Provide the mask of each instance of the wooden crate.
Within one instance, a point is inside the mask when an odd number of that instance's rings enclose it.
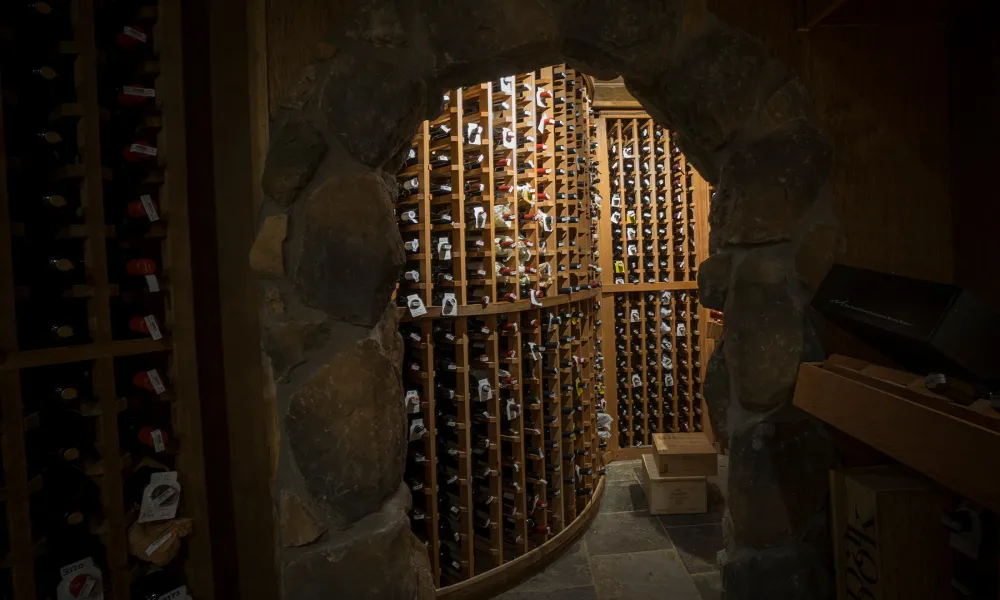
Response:
[[[940,523],[947,504],[944,494],[928,480],[900,467],[870,467],[830,471],[832,519],[836,580],[839,600],[855,598],[870,598],[874,600],[934,600],[949,597],[950,589],[948,532]]]

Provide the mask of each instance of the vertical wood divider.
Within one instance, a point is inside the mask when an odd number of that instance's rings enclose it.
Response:
[[[435,389],[434,384],[435,379],[433,321],[425,320],[420,322],[421,334],[424,341],[423,363],[426,374],[424,381],[424,396],[427,400],[426,417],[427,438],[427,464],[424,491],[427,497],[428,514],[432,522],[429,533],[430,543],[431,561],[436,588],[441,586],[440,546],[439,533],[440,516],[438,512],[437,479],[438,462],[436,438],[437,438]],[[424,129],[424,146],[426,150],[426,133],[427,127],[425,122]]]

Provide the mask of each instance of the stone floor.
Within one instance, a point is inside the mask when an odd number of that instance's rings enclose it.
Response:
[[[608,467],[606,487],[599,513],[584,536],[563,556],[542,572],[495,600],[716,600],[721,597],[721,583],[715,555],[722,547],[721,521],[724,506],[727,460],[720,456],[719,475],[709,479],[709,513],[700,515],[650,516],[640,481],[641,461],[618,461]]]

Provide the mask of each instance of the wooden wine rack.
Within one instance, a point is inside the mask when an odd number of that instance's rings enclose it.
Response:
[[[589,505],[603,466],[597,420],[601,363],[596,292],[588,292],[584,299],[558,303],[548,298],[549,307],[475,317],[427,318],[403,322],[401,329],[405,344],[404,385],[409,395],[410,432],[419,419],[427,433],[411,442],[405,478],[414,495],[413,529],[428,547],[438,587],[445,587],[484,573],[537,548],[571,524]],[[488,399],[479,392],[483,381],[493,390]],[[528,343],[536,346],[538,359],[533,359]]]
[[[708,425],[700,386],[711,347],[704,347],[708,313],[697,304],[697,267],[707,256],[709,184],[692,168],[677,147],[672,133],[656,124],[648,115],[637,111],[603,111],[597,118],[600,169],[598,189],[604,206],[600,221],[600,262],[604,296],[602,317],[608,369],[604,380],[607,405],[618,406],[614,442],[619,449],[649,447],[651,432],[700,431]],[[632,456],[627,450],[618,457]]]
[[[119,446],[118,415],[130,405],[125,390],[116,389],[116,362],[126,357],[145,355],[167,358],[166,377],[173,435],[180,442],[173,463],[183,490],[178,516],[194,519],[193,533],[184,538],[182,551],[169,568],[183,567],[190,596],[200,599],[214,598],[205,489],[195,338],[188,218],[182,73],[180,4],[171,1],[143,8],[143,20],[155,21],[158,61],[144,63],[142,69],[156,77],[155,89],[161,122],[157,136],[158,166],[146,184],[158,185],[159,220],[142,239],[159,241],[165,278],[160,281],[165,307],[162,339],[115,340],[112,331],[112,303],[120,290],[110,283],[107,244],[124,234],[105,220],[104,189],[112,179],[111,170],[102,164],[100,133],[102,110],[98,100],[98,53],[94,0],[72,0],[73,39],[58,44],[59,56],[75,60],[76,103],[58,107],[65,114],[78,115],[79,152],[83,162],[66,165],[55,178],[79,183],[84,222],[57,230],[54,238],[78,241],[83,247],[87,284],[70,287],[61,297],[86,303],[90,342],[77,345],[23,350],[18,335],[19,290],[15,285],[13,239],[33,235],[23,223],[11,222],[2,108],[0,112],[0,388],[2,416],[3,502],[11,546],[0,567],[11,589],[0,589],[0,596],[28,600],[54,595],[54,590],[40,589],[35,570],[36,561],[48,551],[46,540],[33,534],[31,515],[32,496],[45,489],[45,473],[28,479],[25,431],[38,425],[37,415],[27,414],[21,392],[25,370],[77,363],[88,364],[96,407],[84,415],[94,418],[100,462],[87,464],[85,472],[100,485],[104,522],[92,529],[106,548],[105,597],[117,600],[130,599],[130,585],[144,565],[128,555],[127,532],[138,515],[124,508],[123,487],[136,460]]]
[[[593,200],[591,80],[562,64],[446,93],[443,114],[423,124],[414,141],[412,155],[397,177],[401,185],[417,188],[398,200],[398,214],[416,213],[401,220],[400,231],[407,248],[407,272],[397,288],[406,352],[403,364],[411,433],[419,422],[427,432],[411,442],[406,477],[414,496],[413,528],[428,547],[437,586],[445,590],[476,583],[475,578],[536,551],[570,527],[592,502],[604,466],[596,414],[603,409],[599,298],[594,248],[598,212]],[[414,294],[422,300],[428,314],[415,317],[406,306]],[[454,294],[456,310],[442,310],[445,293]],[[485,383],[492,392],[479,393]]]
[[[453,293],[459,307],[484,305],[480,296],[508,304],[589,290],[598,286],[592,233],[597,233],[590,181],[592,116],[590,108],[591,80],[564,65],[558,65],[511,77],[511,87],[494,82],[448,91],[442,115],[423,124],[413,143],[414,160],[397,175],[400,183],[417,179],[419,192],[399,199],[397,213],[415,212],[417,223],[401,223],[400,232],[406,244],[418,243],[417,249],[407,251],[407,278],[400,281],[397,297],[401,307],[412,294],[420,297],[430,312],[440,313],[442,293]],[[451,257],[443,260],[438,244],[443,240],[451,245]],[[469,127],[480,127],[481,144],[466,134]],[[507,238],[517,246],[502,250],[495,240]],[[442,125],[450,129],[449,136],[430,138]],[[431,186],[450,185],[451,192],[431,192]],[[450,165],[435,166],[440,155],[450,156]],[[486,220],[476,223],[475,212],[482,212]],[[512,143],[502,144],[501,136],[512,136]],[[528,260],[519,260],[518,252],[530,253]],[[450,214],[450,222],[441,222],[441,213]],[[552,218],[548,223],[538,219],[538,214]]]

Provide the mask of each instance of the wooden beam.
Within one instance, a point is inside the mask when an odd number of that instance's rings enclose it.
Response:
[[[939,482],[943,485],[995,511],[1000,510],[1000,486],[996,486],[996,473],[1000,471],[1000,432],[938,410],[904,397],[905,389],[860,373],[852,373],[846,369],[833,370],[815,362],[801,365],[795,393],[794,404],[817,418]]]

